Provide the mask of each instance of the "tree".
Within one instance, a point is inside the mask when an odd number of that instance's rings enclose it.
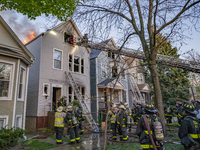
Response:
[[[83,3],[79,2],[75,16],[76,19],[83,23],[85,22],[86,26],[85,28],[95,37],[100,34],[105,37],[107,33],[108,34],[113,30],[118,31],[117,36],[121,41],[122,47],[133,40],[133,38],[138,38],[140,41],[147,61],[148,69],[150,70],[151,76],[152,81],[155,94],[155,104],[158,109],[159,115],[163,124],[165,123],[164,117],[162,96],[158,73],[156,67],[156,58],[159,45],[156,45],[156,36],[162,32],[165,37],[172,37],[176,36],[177,40],[182,38],[182,33],[184,29],[182,27],[184,23],[183,21],[187,19],[192,19],[193,26],[197,20],[199,16],[199,12],[200,0],[150,0],[142,1],[136,0],[132,1],[128,0],[102,0],[100,1],[91,1]]]
[[[78,4],[79,0],[54,0],[56,1],[48,0],[40,0],[42,1],[34,0],[1,0],[0,3],[0,11],[5,10],[15,10],[18,12],[28,16],[28,18],[33,19],[34,19],[37,17],[42,15],[43,14],[48,17],[48,16],[53,15],[51,16],[56,16],[59,20],[64,21],[62,20],[67,20],[67,18],[72,16]]]
[[[190,83],[188,79],[189,75],[188,76],[189,72],[187,72],[181,69],[170,67],[165,66],[158,64],[156,65],[158,72],[158,73],[161,89],[163,100],[165,102],[170,101],[170,104],[175,105],[177,101],[185,102],[189,100],[191,96],[189,93],[189,91]],[[158,50],[158,54],[160,54],[170,56],[177,58],[179,58],[180,55],[177,53],[178,51],[176,47],[174,48],[172,48],[170,41],[168,41],[166,37],[162,37],[162,34],[161,34],[157,36],[156,40],[157,42],[155,43],[160,44],[158,43],[162,42],[162,45],[159,46]],[[148,71],[146,67],[145,71],[145,75],[147,83],[152,87],[152,80],[149,80],[150,76],[149,72]],[[152,92],[153,93],[154,93],[153,89]]]

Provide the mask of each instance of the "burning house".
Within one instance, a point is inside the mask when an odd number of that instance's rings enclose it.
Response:
[[[47,120],[48,112],[54,111],[57,105],[58,100],[65,95],[67,104],[71,102],[75,99],[77,99],[76,93],[76,89],[79,89],[79,91],[82,95],[89,110],[90,110],[90,99],[88,98],[90,94],[90,58],[89,60],[90,49],[76,45],[77,37],[83,38],[79,30],[73,20],[70,19],[64,22],[42,34],[36,37],[26,44],[27,47],[36,58],[35,62],[30,69],[28,90],[27,105],[27,111],[26,126],[28,130],[34,131],[34,130],[47,127]],[[79,88],[74,88],[71,85],[67,75],[70,74],[70,76],[77,86]]]

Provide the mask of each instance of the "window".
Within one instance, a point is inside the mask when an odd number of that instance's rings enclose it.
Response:
[[[44,83],[43,86],[43,96],[49,96],[50,94],[50,85],[46,83]]]
[[[121,72],[122,79],[125,79],[125,70],[123,68]]]
[[[72,87],[70,85],[68,88],[68,98],[70,104],[72,101]]]
[[[81,87],[81,93],[83,98],[85,98],[85,87]]]
[[[19,99],[23,99],[24,97],[23,93],[24,94],[25,77],[25,70],[22,68],[21,68],[19,82],[19,86],[18,97]]]
[[[57,50],[54,50],[54,68],[61,69],[62,57],[62,52]]]
[[[81,73],[84,74],[84,60],[85,59],[81,58]]]
[[[69,34],[65,32],[64,35],[64,42],[70,44],[74,45],[76,42],[76,37],[75,37],[71,34]]]
[[[18,128],[22,128],[22,115],[16,115],[16,121],[15,128],[17,129]]]
[[[103,78],[107,78],[107,68],[106,64],[102,64],[101,67],[101,77]]]
[[[1,129],[2,128],[7,128],[8,122],[8,115],[0,115],[0,131]]]
[[[74,57],[74,72],[79,72],[79,63],[80,65],[79,61],[79,57],[75,56]]]
[[[117,77],[117,67],[112,67],[112,77],[115,78]]]
[[[108,53],[108,57],[114,59],[115,59],[115,54],[109,50]]]
[[[7,64],[3,63],[0,63],[0,97],[7,97],[8,99],[9,95],[10,89],[11,75],[12,65]]]
[[[143,75],[144,74],[140,73],[139,72],[138,77],[139,84],[143,83]]]
[[[69,71],[72,71],[72,64],[73,62],[72,55],[69,55]]]

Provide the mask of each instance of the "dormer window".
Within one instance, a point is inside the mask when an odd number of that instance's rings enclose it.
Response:
[[[64,35],[64,42],[70,44],[75,45],[76,41],[76,38],[72,35],[65,32]]]

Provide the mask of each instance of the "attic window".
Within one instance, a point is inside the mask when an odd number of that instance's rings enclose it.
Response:
[[[64,42],[70,44],[75,45],[76,41],[76,38],[72,35],[65,32],[64,35]]]
[[[108,57],[113,58],[111,59],[115,59],[115,54],[109,50],[108,53]]]

